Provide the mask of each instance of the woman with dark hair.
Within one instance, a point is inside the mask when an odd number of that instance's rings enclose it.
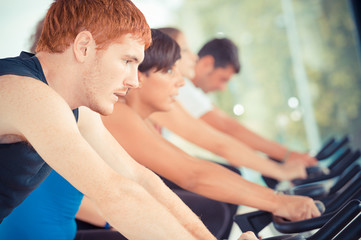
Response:
[[[125,148],[129,150],[131,155],[136,156],[135,152],[143,152],[148,155],[156,156],[171,163],[172,159],[167,159],[168,153],[161,157],[162,151],[151,152],[147,145],[152,146],[170,151],[174,151],[173,147],[168,148],[163,139],[157,132],[157,130],[151,122],[147,119],[150,114],[157,111],[169,111],[173,106],[179,87],[183,86],[184,81],[178,69],[178,65],[180,57],[180,50],[178,44],[168,36],[158,30],[152,29],[152,34],[153,42],[149,49],[145,52],[145,58],[138,68],[138,75],[140,84],[139,88],[131,90],[120,102],[116,103],[112,117],[103,119],[106,126],[113,132],[111,132],[118,140],[122,139],[128,143]],[[226,232],[232,224],[232,217],[226,204],[202,196],[198,194],[179,189],[174,191],[200,218],[209,230],[219,239],[223,239]],[[95,209],[91,207],[88,200],[84,197],[84,201],[77,215],[78,219],[82,220],[81,225],[83,228],[85,222],[95,225],[103,224],[100,217],[96,217]],[[136,158],[137,161],[164,177],[169,177],[162,170],[158,171],[162,166],[155,161],[151,162],[146,162],[150,159],[141,157],[143,158]],[[123,128],[126,122],[130,124],[134,131],[129,132],[125,132]],[[145,143],[141,145],[136,143]]]

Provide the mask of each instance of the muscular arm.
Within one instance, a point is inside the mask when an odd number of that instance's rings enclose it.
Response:
[[[280,180],[287,180],[295,178],[301,178],[305,177],[305,169],[300,165],[293,165],[287,164],[281,165],[259,155],[255,151],[236,139],[215,129],[199,119],[193,117],[183,109],[181,105],[178,102],[170,112],[151,114],[151,119],[161,125],[166,127],[182,137],[226,159],[231,164],[237,167],[244,166],[258,171],[264,175]]]
[[[253,149],[257,150],[264,153],[273,158],[281,160],[287,155],[287,148],[278,143],[274,141],[269,140],[263,137],[248,129],[241,124],[233,118],[232,118],[218,108],[214,107],[213,110],[208,112],[201,116],[201,119],[213,127],[220,131],[230,135],[246,144]],[[296,152],[291,152],[289,158],[293,159],[297,159],[303,162],[307,165],[312,165],[316,164],[317,160],[313,157],[307,154],[303,154]]]
[[[17,76],[8,75],[0,77],[0,135],[15,135],[25,138],[35,149],[47,163],[74,186],[90,198],[97,206],[110,224],[130,239],[195,239],[177,220],[172,214],[139,184],[130,177],[131,172],[118,174],[107,165],[80,134],[73,115],[70,109],[63,99],[51,89],[40,81]]]
[[[84,137],[99,154],[111,167],[122,175],[124,175],[132,179],[143,187],[158,201],[167,208],[188,231],[198,239],[212,239],[212,235],[195,214],[167,187],[159,177],[132,159],[128,154],[119,144],[104,126],[100,117],[98,114],[84,107],[80,109],[79,128]],[[143,137],[131,132],[135,131],[132,125],[123,126],[130,130],[129,134],[125,133],[121,133],[126,139],[133,137],[140,140]],[[128,118],[127,113],[122,111],[113,114],[120,114],[121,118]]]
[[[117,117],[112,116],[103,118],[105,124],[114,136],[133,158],[145,166],[182,187],[188,190],[216,200],[240,205],[241,204],[272,212],[276,214],[278,210],[282,208],[285,203],[285,199],[281,196],[275,195],[273,191],[269,189],[245,180],[239,175],[217,164],[204,160],[198,159],[188,155],[164,139],[158,134],[154,134],[144,122],[134,111],[124,104],[117,110],[128,117]],[[287,217],[291,216],[292,220],[298,218],[296,211],[291,213],[287,211]]]

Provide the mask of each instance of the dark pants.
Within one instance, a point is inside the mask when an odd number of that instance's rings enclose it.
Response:
[[[127,238],[126,238],[118,232],[112,230],[106,229],[89,229],[85,230],[78,230],[76,236],[74,240],[127,240]]]
[[[204,215],[207,216],[201,219],[211,232],[219,239],[228,239],[233,223],[233,218],[237,211],[238,205],[231,204],[208,199],[212,202],[208,202],[209,206],[205,205],[201,207],[199,206],[203,203],[195,203],[191,204],[189,201],[185,202],[199,217],[204,212],[210,211],[208,210],[212,208],[212,205],[216,205],[216,203],[223,205],[228,209],[224,211],[230,212],[228,216],[225,220],[226,225],[224,230],[223,222],[215,220],[211,226],[207,226],[207,221],[213,221],[212,218],[218,218],[214,215],[210,216]],[[176,192],[182,188],[170,181],[162,177],[161,177],[165,184],[171,189]],[[220,164],[222,166],[236,173],[241,175],[240,171],[236,168],[230,165]],[[220,219],[222,219],[223,214],[219,212],[217,213],[221,214],[218,217]],[[215,226],[215,224],[221,224],[222,226]],[[212,219],[205,219],[209,217]]]

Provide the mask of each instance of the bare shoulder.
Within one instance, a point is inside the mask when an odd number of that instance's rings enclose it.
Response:
[[[79,107],[79,116],[78,125],[90,125],[94,123],[94,122],[98,122],[101,121],[100,114],[86,107]]]
[[[47,126],[57,125],[57,123],[62,122],[65,124],[73,122],[76,127],[76,125],[71,110],[64,100],[53,90],[49,86],[38,80],[33,78],[13,75],[5,75],[0,77],[0,115],[2,116],[0,122],[0,136],[5,135],[17,135],[27,138],[26,134],[31,134],[31,133]]]
[[[98,132],[104,130],[104,126],[102,122],[100,114],[86,107],[79,107],[79,112],[78,127],[81,133],[83,134],[89,132]]]

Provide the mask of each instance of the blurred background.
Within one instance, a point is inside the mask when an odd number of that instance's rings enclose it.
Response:
[[[227,37],[233,40],[239,48],[242,65],[241,73],[232,78],[226,91],[211,95],[215,104],[232,115],[251,129],[270,139],[274,139],[296,150],[314,152],[319,149],[320,145],[330,137],[350,136],[352,145],[357,148],[361,147],[361,79],[358,32],[355,22],[354,4],[358,1],[344,0],[192,0],[134,0],[133,2],[140,8],[152,28],[171,26],[179,28],[184,32],[193,51],[197,52],[204,43],[214,37]],[[44,16],[52,0],[0,0],[0,24],[1,28],[0,49],[0,57],[8,57],[18,55],[21,50],[30,50],[30,38],[38,21]]]

